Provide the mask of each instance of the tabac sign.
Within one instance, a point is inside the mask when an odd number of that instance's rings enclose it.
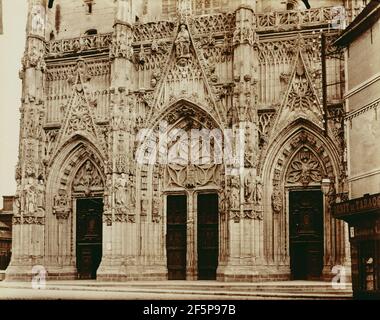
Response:
[[[366,195],[363,197],[335,204],[332,206],[332,210],[334,217],[338,218],[346,216],[351,215],[368,212],[376,212],[376,211],[380,212],[380,193],[372,195]]]

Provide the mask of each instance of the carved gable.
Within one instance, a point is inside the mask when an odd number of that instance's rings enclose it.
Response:
[[[179,25],[177,36],[175,38],[166,68],[155,93],[154,110],[162,110],[166,106],[182,98],[207,107],[212,115],[221,122],[222,116],[219,112],[205,71],[202,65],[201,58],[203,58],[202,53],[199,52],[194,44],[189,27],[184,22]]]
[[[299,49],[295,57],[295,58],[292,70],[290,75],[286,80],[288,86],[282,103],[277,115],[273,129],[278,132],[297,119],[304,118],[309,120],[323,129],[323,111],[321,107],[321,103],[316,89],[312,81],[300,47]]]
[[[100,130],[95,123],[95,109],[97,104],[97,100],[94,96],[89,82],[91,77],[88,72],[86,63],[82,60],[79,60],[77,64],[75,73],[68,81],[72,88],[72,94],[70,99],[64,110],[64,120],[57,141],[57,151],[59,147],[75,134],[80,134],[89,138],[95,142],[106,151],[104,138]]]

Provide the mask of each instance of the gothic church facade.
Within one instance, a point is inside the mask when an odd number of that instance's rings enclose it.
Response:
[[[12,258],[6,273],[7,279],[22,279],[30,277],[35,266],[44,266],[50,279],[96,278],[101,280],[170,279],[240,281],[332,278],[331,269],[337,265],[350,265],[346,225],[331,216],[330,204],[347,197],[343,94],[344,90],[344,60],[342,54],[330,45],[339,33],[339,25],[357,14],[354,1],[309,1],[313,7],[307,10],[302,1],[233,0],[96,0],[29,0],[26,47],[20,74],[23,84],[20,126],[19,160],[16,170],[17,190],[14,204]],[[208,156],[198,161],[189,161],[204,147],[212,155],[226,148],[226,131],[231,133],[230,159],[223,153],[222,162]],[[169,137],[163,151],[156,138],[161,135]],[[186,141],[195,131],[208,133],[198,139]],[[175,161],[164,161],[169,153]]]

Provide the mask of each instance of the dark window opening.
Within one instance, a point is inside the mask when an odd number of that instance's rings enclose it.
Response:
[[[88,14],[92,14],[93,8],[93,4],[91,3],[87,3],[87,10]]]
[[[287,3],[287,8],[285,9],[290,10],[294,10],[294,4],[292,3]]]
[[[98,33],[97,30],[98,29],[92,29],[88,30],[84,33],[87,35],[96,35]]]

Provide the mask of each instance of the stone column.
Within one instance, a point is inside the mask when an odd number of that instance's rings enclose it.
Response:
[[[38,265],[44,265],[44,251],[45,245],[44,241],[45,223],[45,192],[44,188],[46,177],[45,166],[42,160],[42,124],[44,117],[43,87],[45,70],[44,51],[46,17],[44,0],[28,0],[28,12],[26,49],[22,61],[22,68],[20,75],[22,82],[22,104],[21,108],[19,158],[16,173],[17,188],[13,224],[13,237],[12,241],[13,251],[11,262],[6,272],[6,279],[12,279],[19,278],[30,279],[32,275],[32,267]]]
[[[136,245],[135,232],[129,228],[126,224],[136,224],[136,220],[132,216],[134,212],[128,212],[128,197],[129,175],[132,174],[128,157],[128,144],[130,139],[128,129],[128,114],[133,106],[127,105],[129,91],[131,87],[131,81],[130,77],[133,59],[131,14],[130,1],[126,0],[117,0],[113,37],[110,49],[111,68],[110,111],[110,146],[108,152],[108,162],[106,166],[107,184],[105,189],[104,202],[105,200],[103,223],[103,257],[97,272],[97,278],[102,280],[127,279],[127,265],[134,264],[130,257],[137,253],[129,250]],[[127,255],[129,259],[127,264]]]
[[[186,275],[186,280],[197,280],[198,271],[197,266],[197,242],[196,244],[197,238],[196,230],[197,218],[197,194],[193,190],[189,190],[187,197],[188,204],[187,213],[187,240]]]
[[[234,112],[233,129],[236,135],[237,128],[244,136],[244,158],[237,171],[230,176],[227,180],[229,203],[227,210],[227,227],[228,255],[225,261],[221,261],[218,270],[218,279],[225,280],[250,280],[266,276],[267,268],[264,264],[265,260],[264,253],[264,230],[262,200],[263,183],[257,171],[258,149],[258,133],[257,98],[257,71],[258,59],[254,48],[257,41],[255,11],[256,1],[250,0],[242,0],[236,11],[236,24],[233,36],[234,55],[233,68],[234,91],[233,98]]]

